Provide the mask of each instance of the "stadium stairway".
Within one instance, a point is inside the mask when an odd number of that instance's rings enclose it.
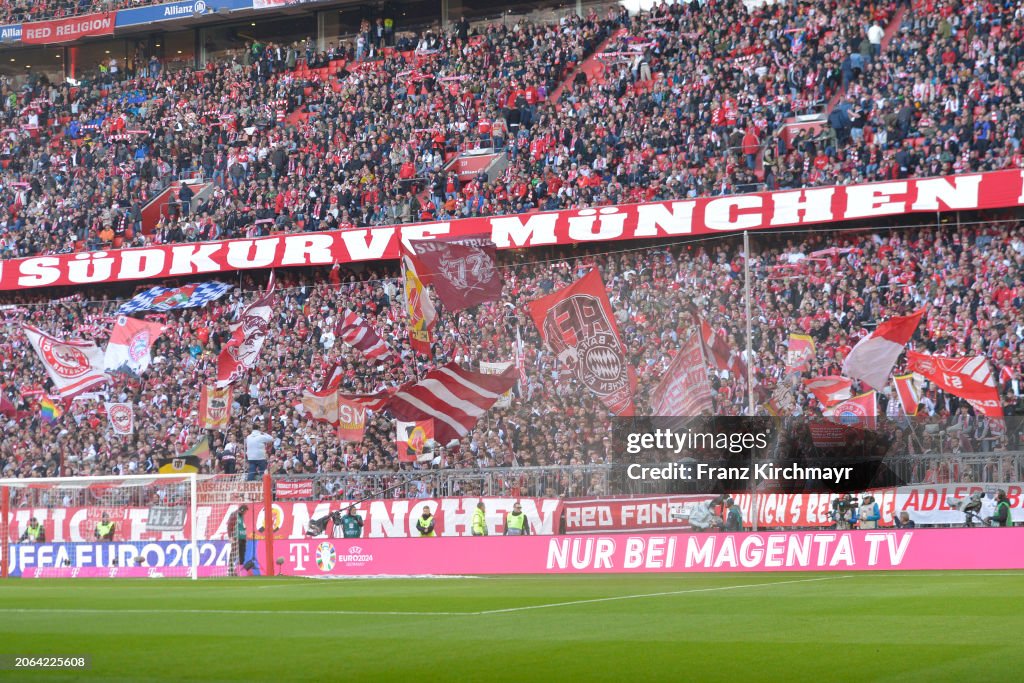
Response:
[[[606,67],[598,58],[605,50],[609,43],[629,31],[624,28],[615,32],[606,40],[597,46],[593,53],[581,62],[577,68],[569,71],[548,98],[551,103],[557,103],[563,91],[570,86],[571,82],[580,70],[587,74],[588,83],[603,82]]]

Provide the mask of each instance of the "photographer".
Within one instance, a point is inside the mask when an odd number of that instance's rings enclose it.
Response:
[[[858,528],[866,530],[870,530],[877,529],[880,516],[879,506],[875,501],[874,497],[869,495],[865,497],[857,513],[858,523]]]
[[[990,517],[985,520],[989,526],[1006,527],[1011,527],[1013,524],[1009,500],[1005,490],[999,489],[996,495],[996,514]]]
[[[835,524],[836,530],[850,530],[857,522],[857,501],[848,493],[832,501],[832,518]]]
[[[721,518],[713,510],[721,504],[723,499],[719,496],[710,500],[697,503],[692,509],[689,515],[689,524],[694,530],[701,531],[712,529],[720,531],[724,530],[725,524]]]

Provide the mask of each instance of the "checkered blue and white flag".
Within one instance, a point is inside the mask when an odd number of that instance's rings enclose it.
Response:
[[[154,287],[137,295],[117,309],[117,314],[127,314],[150,310],[161,311],[167,311],[204,306],[208,303],[220,298],[234,287],[234,285],[213,281],[191,284],[176,288]]]

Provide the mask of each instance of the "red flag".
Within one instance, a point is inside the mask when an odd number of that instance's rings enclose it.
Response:
[[[341,339],[344,343],[357,349],[370,359],[398,360],[398,358],[369,325],[358,315],[346,308],[335,328],[335,335]]]
[[[430,357],[433,338],[432,332],[436,324],[436,313],[425,286],[418,274],[414,258],[402,246],[402,261],[403,285],[406,311],[408,318],[408,327],[411,347],[416,352]]]
[[[625,350],[618,333],[609,301],[599,272],[593,268],[584,277],[567,287],[529,303],[530,313],[546,345],[572,372],[578,381],[598,396],[611,411],[622,416],[632,416],[635,411],[632,394],[636,382],[634,370],[627,363]]]
[[[786,374],[802,373],[808,370],[814,357],[815,349],[813,338],[808,335],[798,334],[791,333],[788,344],[787,361],[785,370]]]
[[[989,417],[1003,417],[1003,410],[991,368],[986,358],[980,355],[971,357],[955,358],[928,355],[908,350],[908,369],[922,375],[937,386],[945,391],[968,401],[980,413]]]
[[[32,326],[24,325],[23,330],[31,345],[40,359],[57,392],[61,398],[70,398],[108,382],[109,377],[103,370],[103,353],[93,342],[80,340],[60,340]]]
[[[706,350],[706,356],[711,364],[719,370],[726,370],[732,375],[744,381],[747,379],[747,366],[743,359],[731,349],[727,340],[715,332],[711,326],[694,312],[701,328],[701,334]]]
[[[500,298],[503,284],[500,273],[496,266],[496,246],[488,237],[467,237],[409,241],[419,274],[424,284],[431,287],[448,310],[457,311]]]
[[[698,335],[691,335],[684,343],[669,366],[662,380],[652,392],[650,402],[652,415],[669,417],[702,415],[709,411],[713,411],[711,386],[708,381],[707,371],[702,344]]]
[[[852,394],[852,380],[840,376],[831,375],[827,376],[818,376],[803,381],[804,388],[813,393],[818,402],[827,407],[833,406],[840,402],[850,399]]]
[[[893,378],[894,383],[897,395],[901,403],[904,413],[909,416],[917,416],[918,408],[920,401],[920,391],[913,379],[913,373],[908,375],[898,376]]]
[[[272,270],[266,292],[247,307],[240,317],[239,321],[230,327],[232,335],[222,350],[218,358],[217,378],[217,387],[224,387],[236,381],[255,366],[269,329],[269,322],[273,313],[275,276]]]
[[[16,407],[7,397],[4,393],[0,392],[0,414],[13,419],[17,417],[17,411]]]
[[[843,374],[848,377],[862,380],[873,389],[881,390],[886,386],[889,375],[905,346],[909,342],[918,326],[921,318],[925,312],[923,308],[907,316],[895,316],[879,324],[875,331],[859,341],[846,357],[843,364]]]
[[[400,388],[390,399],[385,406],[396,419],[406,422],[413,422],[433,419],[436,437],[443,445],[466,435],[473,427],[481,416],[507,391],[515,384],[516,373],[514,368],[510,368],[500,375],[487,375],[462,369],[454,362],[428,372],[420,382]]]
[[[841,403],[826,411],[825,415],[834,421],[847,426],[875,429],[877,422],[877,409],[876,392],[872,391],[857,396]]]
[[[204,386],[201,391],[199,410],[199,426],[204,429],[219,429],[227,427],[229,421],[232,402],[232,391],[231,387],[220,388]]]
[[[434,420],[428,418],[427,420],[407,422],[396,421],[396,439],[398,454],[398,461],[403,462],[415,462],[426,454],[429,442],[434,441]]]
[[[347,394],[339,393],[339,402],[346,402],[354,404],[368,410],[377,412],[384,409],[394,392],[392,391],[382,391],[375,394]]]

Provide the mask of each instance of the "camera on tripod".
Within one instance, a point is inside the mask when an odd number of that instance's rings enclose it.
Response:
[[[833,500],[831,504],[832,508],[831,516],[836,525],[836,530],[850,530],[856,520],[856,512],[859,506],[859,501],[850,494],[846,494]]]
[[[339,525],[344,514],[340,509],[325,516],[311,520],[306,532],[306,536],[311,537],[318,536],[325,533],[329,522],[333,522],[334,525]]]
[[[968,497],[962,498],[948,497],[946,503],[950,508],[964,513],[965,517],[965,526],[969,527],[973,527],[977,524],[984,526],[990,526],[988,519],[983,519],[980,514],[982,509],[985,493],[978,491],[973,493]]]

